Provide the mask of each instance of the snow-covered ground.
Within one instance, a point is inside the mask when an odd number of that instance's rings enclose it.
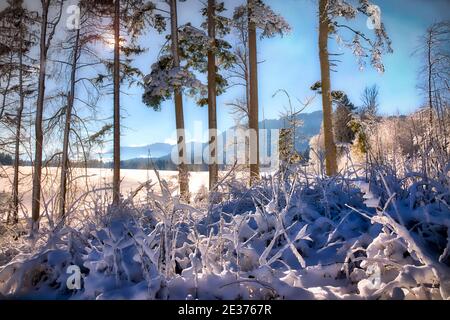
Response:
[[[450,198],[449,194],[450,166],[433,178],[411,173],[404,177],[393,176],[387,168],[379,167],[367,181],[350,175],[327,178],[307,173],[298,168],[291,172],[266,177],[257,185],[249,189],[246,184],[230,175],[218,193],[210,198],[200,192],[192,205],[181,203],[169,183],[164,180],[173,178],[174,173],[161,173],[161,181],[140,191],[145,195],[140,201],[125,197],[123,207],[111,208],[95,190],[88,208],[70,211],[64,225],[51,217],[32,238],[22,237],[2,242],[3,265],[0,269],[0,295],[15,298],[108,299],[450,299]],[[131,188],[148,179],[146,171],[130,171],[127,184]],[[198,173],[192,181],[199,187],[206,182],[206,174]]]
[[[77,186],[76,194],[80,194],[86,191],[86,184],[89,188],[100,188],[111,184],[113,171],[110,169],[98,168],[88,168],[87,170],[83,169],[73,169],[71,178]],[[122,169],[121,172],[123,179],[121,183],[121,189],[124,194],[131,192],[147,181],[157,181],[154,170],[140,170]],[[22,209],[28,213],[31,211],[32,186],[32,166],[20,167],[21,178],[19,189],[19,193],[21,197]],[[48,199],[57,193],[59,184],[59,169],[55,167],[51,167],[43,170],[43,185],[44,195]],[[191,172],[190,177],[190,191],[195,194],[204,186],[208,186],[208,172]],[[13,178],[13,167],[3,166],[0,169],[0,192],[10,194],[12,178]],[[159,171],[160,176],[164,179],[171,185],[176,185],[178,180],[178,172],[174,171]]]

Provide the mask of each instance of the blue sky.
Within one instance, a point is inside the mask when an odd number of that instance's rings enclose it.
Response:
[[[422,99],[417,89],[417,74],[420,64],[420,57],[411,55],[418,44],[418,38],[431,23],[450,18],[450,0],[375,0],[374,3],[380,6],[383,21],[392,40],[394,53],[384,57],[386,72],[381,75],[368,66],[361,72],[353,54],[347,49],[337,47],[333,39],[329,40],[333,52],[344,53],[335,73],[332,74],[332,86],[334,90],[343,90],[348,94],[353,103],[359,105],[361,92],[366,85],[377,84],[380,88],[380,111],[384,114],[408,113],[421,105]],[[285,17],[292,27],[292,33],[282,38],[265,39],[258,42],[258,59],[264,63],[259,64],[259,78],[260,114],[261,119],[277,118],[287,103],[286,98],[281,95],[273,98],[273,94],[279,89],[286,89],[293,99],[303,100],[313,95],[309,88],[320,76],[317,42],[317,0],[266,0],[271,7]],[[121,104],[124,111],[122,145],[126,146],[141,145],[174,140],[175,134],[174,106],[172,101],[165,102],[159,112],[151,110],[141,102],[142,88],[131,89],[128,96],[122,95]],[[151,64],[155,61],[160,48],[164,41],[164,37],[152,31],[142,37],[141,44],[150,50],[135,60],[135,65],[145,72],[149,72]],[[219,130],[224,130],[235,124],[225,103],[243,94],[239,89],[233,89],[218,98],[218,120]],[[188,131],[192,131],[196,121],[207,124],[207,108],[197,107],[192,99],[184,97],[185,124]],[[189,21],[198,26],[202,19],[199,13],[201,2],[196,0],[190,0],[179,5],[179,23],[183,24]],[[108,114],[112,111],[112,98],[106,97],[102,102],[103,113]],[[232,14],[233,8],[242,2],[241,0],[225,0],[228,14]],[[367,29],[365,18],[352,23],[362,31],[370,34],[371,30]],[[309,112],[321,109],[320,96],[305,110]]]

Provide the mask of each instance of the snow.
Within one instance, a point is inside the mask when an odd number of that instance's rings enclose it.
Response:
[[[108,186],[112,180],[113,170],[104,168],[89,168],[85,171],[84,169],[72,168],[73,176],[78,178],[71,182],[75,185],[75,189],[80,190],[75,195],[80,196],[83,192],[87,191],[86,184],[90,190]],[[146,170],[122,169],[121,172],[123,179],[121,185],[121,190],[125,195],[137,188],[143,183],[149,180],[156,181],[155,171]],[[31,209],[32,166],[20,167],[20,171],[21,183],[19,187],[19,192],[21,195],[23,215],[27,216]],[[49,199],[57,191],[59,178],[59,173],[58,168],[51,167],[46,169],[43,179],[43,186],[44,198]],[[203,186],[208,185],[208,172],[196,172],[191,174],[190,187],[191,192],[197,193]],[[1,169],[3,174],[0,175],[0,192],[10,193],[10,179],[13,173],[13,167],[3,166]],[[160,171],[161,177],[166,180],[171,188],[177,183],[178,171]]]
[[[251,21],[255,24],[256,28],[261,29],[261,38],[270,38],[275,36],[278,34],[283,35],[291,32],[291,28],[285,19],[280,15],[274,12],[271,7],[267,5],[261,0],[255,0],[249,8],[245,5],[239,6],[235,9],[234,14],[234,18],[239,18],[243,16],[247,16],[247,10],[250,9],[251,11]]]
[[[40,241],[34,241],[34,246],[23,246],[15,256],[0,269],[0,293],[6,297],[27,298],[90,299],[388,299],[448,299],[450,294],[448,243],[450,207],[433,201],[424,203],[422,198],[409,192],[418,188],[420,178],[408,186],[402,179],[381,171],[365,182],[351,175],[334,178],[319,177],[294,166],[290,174],[275,173],[264,177],[259,184],[250,189],[232,174],[223,187],[222,203],[209,202],[207,194],[190,204],[181,203],[164,178],[171,176],[163,172],[161,184],[156,180],[141,191],[146,196],[137,201],[125,197],[123,208],[112,208],[98,201],[90,212],[76,211],[71,214],[84,214],[83,219],[67,219],[66,225],[54,229],[41,227]],[[80,289],[69,289],[67,267],[77,265],[82,273]],[[448,204],[448,180],[433,180],[437,197]],[[415,201],[423,201],[418,207]]]
[[[370,62],[371,66],[380,73],[384,73],[385,69],[382,58],[382,53],[392,53],[391,41],[386,32],[384,25],[381,21],[380,8],[373,4],[368,0],[355,1],[335,0],[330,0],[328,4],[328,16],[333,26],[333,32],[339,45],[349,48],[355,56],[361,70],[365,67],[367,58]],[[346,23],[357,18],[359,12],[362,14],[370,21],[369,29],[374,29],[373,40],[365,32],[359,31],[355,31],[350,27]],[[350,30],[353,35],[352,39],[345,40],[340,34],[339,29],[342,29],[341,33],[344,34]]]
[[[161,102],[170,98],[175,89],[184,90],[189,94],[193,96],[199,93],[204,96],[207,91],[207,89],[186,66],[173,67],[173,56],[168,54],[160,56],[157,62],[152,65],[151,69],[151,73],[144,77],[144,85],[145,91],[143,95],[143,102],[156,109],[159,109]]]

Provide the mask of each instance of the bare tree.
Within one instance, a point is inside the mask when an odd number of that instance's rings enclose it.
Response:
[[[20,154],[20,147],[22,136],[22,119],[24,108],[25,97],[26,95],[24,91],[24,70],[26,67],[24,64],[24,54],[30,50],[32,35],[30,35],[27,25],[29,26],[32,18],[32,13],[29,12],[22,7],[22,3],[19,2],[20,5],[16,8],[18,16],[20,28],[19,29],[19,80],[19,106],[17,110],[16,119],[15,149],[14,164],[13,196],[13,223],[18,223],[19,197],[19,176]]]
[[[9,63],[5,65],[2,64],[2,69],[6,67],[7,78],[2,107],[2,114],[5,110],[7,93],[18,93],[18,104],[14,117],[10,119],[11,124],[15,125],[14,142],[14,173],[12,187],[12,209],[10,213],[14,224],[18,222],[19,198],[19,175],[20,153],[22,134],[22,128],[25,99],[29,94],[30,87],[24,82],[34,75],[33,69],[30,65],[33,61],[26,57],[34,43],[35,36],[32,29],[37,13],[29,11],[23,7],[23,0],[10,0],[7,6],[0,14],[0,18],[2,27],[0,29],[2,41],[9,44],[7,51],[5,47],[3,53],[9,55]],[[13,80],[15,84],[10,88]],[[8,222],[10,219],[10,215],[8,215]],[[14,105],[16,101],[12,101]]]
[[[249,65],[248,42],[248,26],[247,28],[248,17],[244,16],[235,16],[232,22],[237,40],[233,48],[234,54],[236,61],[233,68],[229,72],[228,78],[232,82],[231,86],[239,86],[245,88],[245,94],[231,102],[226,104],[232,108],[230,112],[234,117],[238,123],[248,126],[249,112]]]
[[[433,125],[433,113],[441,113],[439,109],[440,105],[441,99],[447,99],[450,95],[450,51],[449,47],[450,39],[450,21],[446,21],[438,22],[433,24],[427,29],[425,34],[420,39],[420,46],[413,52],[423,57],[424,61],[423,65],[419,72],[420,76],[425,73],[426,77],[420,79],[422,84],[420,88],[424,93],[426,97],[429,110],[429,117],[430,125]]]
[[[67,104],[66,111],[65,125],[64,129],[63,146],[61,167],[60,186],[60,192],[59,213],[60,217],[64,217],[66,208],[67,178],[69,167],[69,142],[71,127],[72,116],[72,112],[74,104],[75,93],[76,75],[78,65],[79,53],[80,29],[78,28],[76,32],[73,48],[71,68],[70,83],[70,87]]]
[[[226,103],[226,105],[230,107],[230,111],[229,112],[233,117],[233,118],[237,124],[246,127],[248,127],[248,118],[249,114],[248,105],[248,101],[246,96],[242,96],[244,97],[237,98],[231,102]]]
[[[32,230],[34,231],[38,230],[39,226],[41,199],[41,181],[42,171],[43,133],[42,126],[44,107],[46,76],[46,68],[48,51],[56,31],[56,28],[61,18],[63,6],[63,1],[57,1],[56,4],[58,8],[56,15],[52,21],[49,21],[49,10],[52,0],[41,0],[42,12],[41,20],[40,43],[39,60],[40,58],[39,67],[38,94],[36,110],[35,127],[35,153],[33,177],[32,206]]]
[[[361,113],[363,117],[372,117],[372,118],[377,116],[379,107],[379,87],[376,85],[374,85],[370,87],[366,86],[361,96],[361,100],[362,104],[360,112]]]

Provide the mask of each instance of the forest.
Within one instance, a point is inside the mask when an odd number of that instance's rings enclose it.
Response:
[[[450,300],[450,13],[449,1],[413,0],[422,7],[410,8],[407,0],[151,0],[0,0],[0,299],[101,300]],[[427,21],[416,21],[419,36],[408,37],[393,23],[421,10]],[[197,112],[202,112],[200,123],[206,128],[204,138],[193,139],[191,133]],[[402,112],[395,111],[395,97],[409,95]],[[312,24],[308,31],[297,28],[295,19]],[[414,91],[386,89],[389,81]],[[295,91],[282,87],[293,73]],[[414,75],[397,71],[404,62]],[[175,129],[172,138],[166,137],[166,127]],[[298,34],[303,42],[291,40]],[[441,11],[439,18],[429,12]]]

